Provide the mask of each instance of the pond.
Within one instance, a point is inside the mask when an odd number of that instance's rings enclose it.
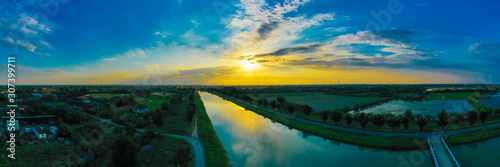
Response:
[[[423,115],[437,115],[443,108],[449,113],[464,113],[474,109],[474,108],[471,104],[464,100],[439,100],[417,101],[411,101],[396,100],[362,110],[358,112],[371,113],[382,113],[403,114],[407,110],[412,110],[413,114],[419,113]]]
[[[390,151],[356,146],[322,138],[290,128],[247,110],[231,102],[226,101],[219,97],[205,92],[199,92],[204,103],[215,130],[226,151],[231,164],[235,167],[248,166],[287,166],[291,167],[316,166],[340,166],[344,167],[365,166],[386,166],[390,167],[405,166],[422,166],[429,167],[433,166],[432,162],[427,150],[405,151]]]
[[[498,93],[496,94],[494,94],[490,95],[490,99],[480,99],[479,101],[485,105],[485,106],[493,108],[500,108],[500,94]]]
[[[466,167],[470,166],[477,167],[495,167],[500,166],[500,160],[498,154],[497,154],[500,149],[500,136],[495,138],[470,144],[457,146],[453,147],[450,147],[450,149],[454,155],[460,165]]]

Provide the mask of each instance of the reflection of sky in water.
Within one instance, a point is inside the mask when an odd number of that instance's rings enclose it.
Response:
[[[468,111],[474,109],[471,104],[464,100],[440,100],[418,101],[410,101],[394,100],[396,101],[391,101],[378,106],[368,108],[360,111],[366,113],[384,113],[403,114],[406,110],[411,109],[414,114],[419,113],[426,115],[437,115],[444,108],[448,113],[459,112],[463,113]]]
[[[495,138],[491,139],[480,142],[458,146],[452,147],[450,149],[461,166],[487,167],[499,167],[500,161],[498,158],[498,150],[500,150],[500,137]]]
[[[491,94],[490,99],[480,99],[479,101],[483,103],[485,106],[495,108],[500,108],[500,94],[498,93],[494,95],[492,95]]]
[[[414,155],[416,161],[421,160],[420,164],[413,164],[413,166],[433,166],[426,151],[404,152],[392,152],[349,145],[334,141],[327,140],[299,131],[290,129],[278,123],[273,123],[268,119],[240,107],[211,94],[201,92],[202,98],[210,118],[219,138],[227,152],[228,157],[233,166],[325,166],[398,166],[403,162],[408,162],[410,155]]]

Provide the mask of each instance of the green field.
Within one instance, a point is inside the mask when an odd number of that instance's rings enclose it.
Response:
[[[107,99],[108,99],[115,96],[120,96],[131,95],[129,94],[121,94],[105,93],[92,93],[88,95],[93,98],[98,98],[103,97]]]
[[[474,92],[461,92],[459,93],[432,93],[429,95],[429,99],[432,100],[463,100],[467,98],[468,97],[473,97],[479,95]]]
[[[145,167],[161,166],[164,167],[177,167],[177,165],[174,165],[174,157],[177,153],[176,151],[183,147],[187,147],[190,151],[193,158],[188,166],[194,166],[194,155],[192,151],[192,147],[190,143],[183,139],[179,139],[162,135],[159,135],[152,140],[150,145],[151,147],[146,149],[139,153],[137,158],[140,165],[138,166]]]
[[[259,99],[264,98],[270,102],[280,96],[285,98],[289,102],[296,103],[300,103],[309,105],[316,111],[331,109],[337,109],[347,107],[352,107],[356,104],[360,104],[384,99],[383,98],[375,97],[361,97],[347,96],[331,95],[323,93],[270,93],[256,94],[258,95],[253,94],[249,94],[250,97],[256,101]]]
[[[21,146],[16,146],[16,156],[15,154],[16,159],[10,161],[12,167],[22,167],[43,166],[51,166],[55,163],[60,162],[66,162],[68,154],[71,153],[67,151],[76,151],[75,145],[71,144],[72,145],[67,145],[59,141],[54,141],[46,143],[45,142],[36,144]]]
[[[170,105],[170,100],[163,97],[152,96],[148,98],[138,97],[136,97],[135,100],[137,102],[140,104],[142,104],[148,106],[150,111],[153,111],[157,109],[160,109],[162,104],[165,103],[169,103]]]
[[[452,145],[450,146],[465,144],[477,142],[491,138],[495,137],[500,136],[500,127],[493,127],[495,128],[491,128],[477,131],[462,133],[451,135],[444,138],[448,144]]]

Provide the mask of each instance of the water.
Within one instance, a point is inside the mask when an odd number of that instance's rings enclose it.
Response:
[[[225,149],[230,162],[234,167],[249,166],[287,166],[294,167],[313,166],[317,167],[328,166],[340,166],[345,167],[364,166],[382,166],[386,167],[411,166],[422,166],[429,167],[433,166],[427,150],[423,151],[393,151],[374,149],[346,144],[332,140],[328,140],[293,129],[291,129],[279,123],[274,123],[270,120],[211,94],[203,92],[199,92],[204,103],[215,130]]]
[[[380,105],[368,108],[360,111],[366,113],[382,113],[403,114],[407,110],[412,110],[412,113],[415,114],[419,113],[423,115],[437,115],[443,108],[449,113],[464,113],[474,109],[474,108],[471,104],[464,100],[439,100],[417,101],[412,101],[394,100],[396,101],[391,101]]]
[[[500,149],[500,137],[487,140],[470,144],[452,147],[450,149],[454,155],[458,162],[462,167],[496,167],[500,166],[500,156],[497,154]]]
[[[485,106],[493,108],[500,108],[500,94],[498,93],[494,95],[492,95],[494,94],[490,95],[490,99],[480,99],[479,101],[485,105]]]

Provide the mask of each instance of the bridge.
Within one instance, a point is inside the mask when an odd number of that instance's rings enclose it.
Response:
[[[460,167],[459,163],[458,162],[453,155],[451,151],[448,147],[446,143],[441,136],[439,139],[434,137],[435,138],[428,138],[429,149],[431,153],[433,161],[436,167]]]

